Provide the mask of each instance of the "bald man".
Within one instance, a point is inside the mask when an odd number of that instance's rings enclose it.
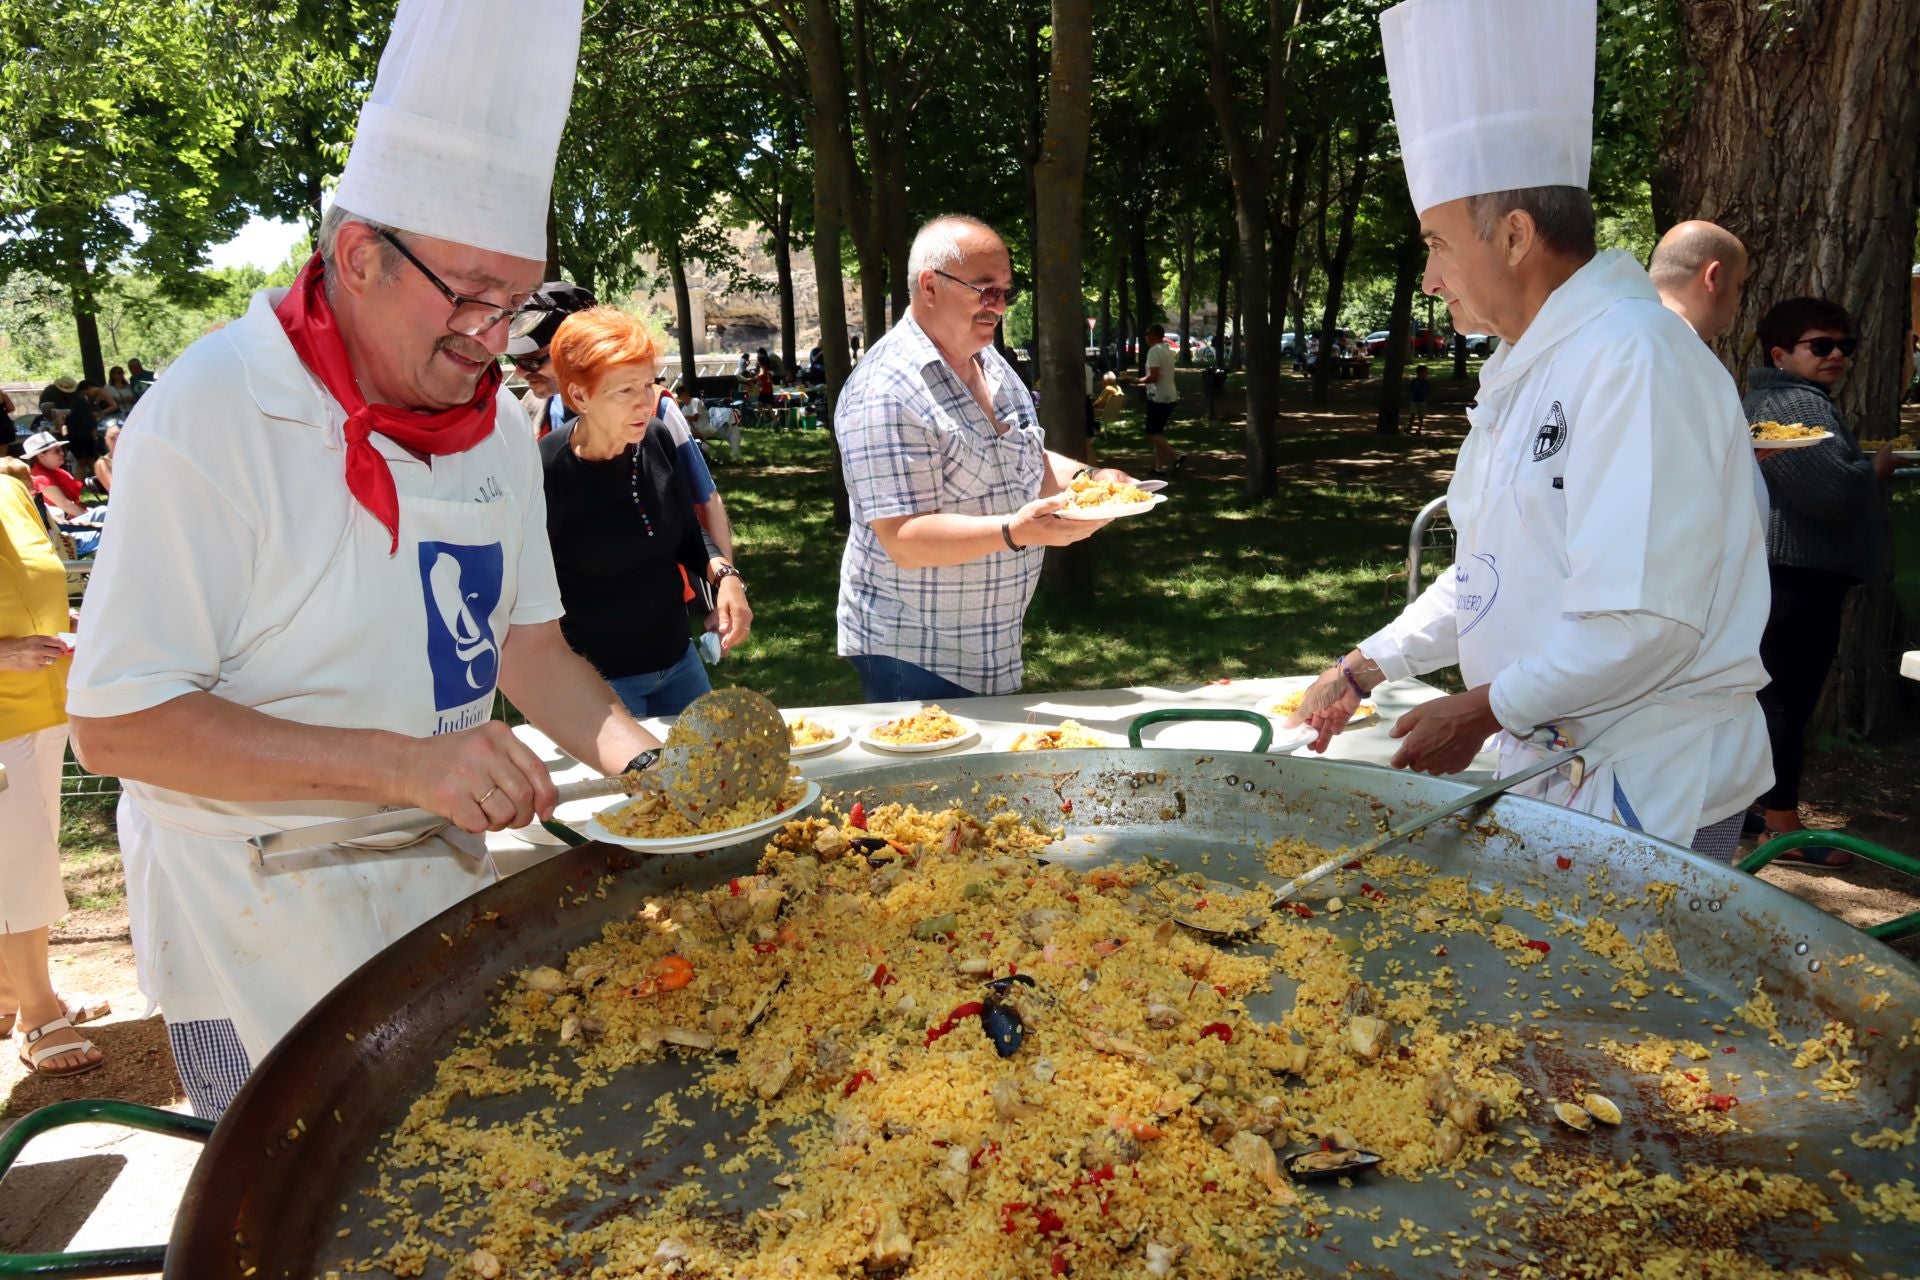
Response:
[[[1647,270],[1665,306],[1685,319],[1703,341],[1712,343],[1728,329],[1738,309],[1748,274],[1748,253],[1739,238],[1710,221],[1694,220],[1680,223],[1669,230],[1656,247]]]

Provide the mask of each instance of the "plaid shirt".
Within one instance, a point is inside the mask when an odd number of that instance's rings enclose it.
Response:
[[[839,654],[889,656],[913,663],[979,694],[1010,693],[1021,686],[1023,615],[1037,585],[1044,550],[1000,551],[959,566],[903,569],[890,558],[870,526],[876,520],[926,513],[1008,516],[1040,495],[1047,459],[1031,396],[1002,356],[990,346],[976,356],[992,394],[995,416],[1009,428],[998,434],[990,420],[910,313],[869,349],[846,384],[836,408],[835,425],[854,521],[844,553],[837,613]]]

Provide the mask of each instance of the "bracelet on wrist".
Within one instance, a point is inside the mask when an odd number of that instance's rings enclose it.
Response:
[[[1002,522],[1001,529],[1004,542],[1008,549],[1016,552],[1024,549],[1014,541],[1011,531],[1012,520],[1008,519]]]
[[[1348,668],[1346,655],[1342,655],[1336,664],[1339,672],[1347,684],[1357,696],[1363,699],[1368,695],[1368,691],[1359,682]]]

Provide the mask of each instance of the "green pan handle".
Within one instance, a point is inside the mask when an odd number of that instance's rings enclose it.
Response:
[[[1752,874],[1781,854],[1810,845],[1835,848],[1915,877],[1920,877],[1920,860],[1849,835],[1831,831],[1804,830],[1770,839],[1739,863],[1738,869]],[[1862,930],[1880,941],[1891,941],[1920,932],[1920,912],[1914,912]]]
[[[82,1099],[56,1103],[29,1112],[0,1138],[0,1177],[9,1170],[30,1140],[48,1130],[80,1123],[106,1123],[204,1142],[215,1128],[214,1121],[117,1100]],[[164,1266],[166,1251],[164,1244],[73,1253],[0,1254],[0,1277],[32,1276],[73,1278],[135,1275],[160,1272]]]
[[[1246,723],[1260,730],[1253,751],[1265,752],[1271,744],[1273,736],[1272,722],[1266,717],[1245,709],[1211,708],[1166,708],[1147,712],[1133,719],[1128,730],[1128,741],[1131,748],[1142,747],[1141,732],[1144,727],[1160,723],[1186,721],[1214,721]]]

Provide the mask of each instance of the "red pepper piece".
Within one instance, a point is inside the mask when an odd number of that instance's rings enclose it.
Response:
[[[1218,1191],[1218,1182],[1209,1180],[1203,1183],[1202,1189],[1203,1193],[1212,1193]]]
[[[1031,1206],[1024,1202],[1006,1202],[1001,1205],[999,1211],[1001,1219],[1001,1233],[1006,1234],[1013,1234],[1018,1228],[1018,1223],[1015,1219],[1018,1214],[1027,1211]]]
[[[970,1169],[978,1169],[983,1161],[997,1154],[998,1148],[997,1142],[989,1141],[977,1152],[971,1156],[969,1161]]]
[[[1226,997],[1228,993],[1226,986],[1223,984],[1213,984],[1213,988],[1219,996]]]
[[[883,963],[878,965],[869,980],[877,988],[884,990],[888,986],[897,984],[898,979],[889,973],[886,965]]]
[[[730,896],[737,897],[742,895],[743,889],[739,878],[736,877],[729,880],[729,884]]]
[[[1722,1054],[1732,1054],[1736,1052],[1736,1046],[1728,1045],[1722,1047]]]
[[[850,826],[863,830],[867,829],[866,811],[862,802],[856,801],[851,807],[848,814],[848,822]]]
[[[1344,869],[1351,870],[1359,870],[1362,866],[1362,861],[1356,860],[1344,864]]]
[[[1560,855],[1555,858],[1556,865],[1561,871],[1569,870],[1573,865],[1573,860],[1569,857],[1564,855]]]
[[[1725,1112],[1730,1110],[1738,1104],[1737,1098],[1732,1095],[1711,1094],[1706,1098],[1706,1105],[1716,1111]]]
[[[1224,1022],[1216,1022],[1205,1025],[1199,1032],[1201,1039],[1210,1036],[1218,1039],[1223,1043],[1230,1043],[1233,1038],[1233,1031],[1230,1025]]]
[[[1065,1226],[1064,1219],[1051,1208],[1042,1207],[1035,1212],[1035,1224],[1038,1232],[1043,1238],[1058,1234]]]
[[[849,1097],[859,1089],[863,1083],[872,1082],[875,1078],[870,1071],[863,1069],[847,1080],[843,1087],[843,1097]]]
[[[1286,905],[1298,918],[1312,918],[1315,913],[1303,903],[1290,903]]]
[[[1194,905],[1194,910],[1205,910],[1208,904],[1208,899],[1202,898],[1196,901]]]
[[[1523,944],[1527,948],[1536,951],[1542,954],[1548,954],[1551,950],[1551,945],[1545,941],[1537,940],[1528,940]]]
[[[1064,1276],[1069,1274],[1069,1265],[1064,1255],[1056,1250],[1050,1257],[1050,1275],[1055,1276]]]
[[[1073,813],[1073,803],[1070,798],[1062,801],[1060,808],[1063,813],[1070,815]]]
[[[779,943],[772,941],[757,941],[751,944],[754,951],[759,954],[770,954],[778,950]]]
[[[925,1044],[930,1047],[932,1043],[952,1031],[959,1021],[965,1018],[979,1015],[984,1007],[980,1001],[967,1001],[958,1006],[939,1024],[926,1032]]]

